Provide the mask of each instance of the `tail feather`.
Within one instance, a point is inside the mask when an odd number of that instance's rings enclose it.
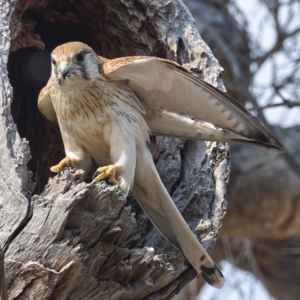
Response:
[[[160,179],[153,162],[152,157],[147,148],[138,153],[135,177],[133,189],[133,195],[139,203],[142,208],[147,214],[150,219],[166,238],[175,246],[181,249],[198,274],[201,274],[206,281],[213,286],[219,288],[223,286],[224,282],[224,277],[209,255],[202,246],[191,231],[179,212]]]
[[[167,219],[162,206],[160,205],[149,205],[148,203],[149,199],[151,201],[139,187],[138,184],[134,185],[133,192],[132,192],[135,198],[136,199],[143,210],[147,215],[152,222],[159,230],[172,244],[178,248],[180,248],[180,244],[179,244],[177,239],[172,227],[168,219]]]

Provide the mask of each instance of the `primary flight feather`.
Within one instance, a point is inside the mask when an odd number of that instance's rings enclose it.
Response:
[[[42,113],[52,122],[58,122],[63,140],[66,156],[59,164],[50,169],[55,172],[59,172],[69,164],[88,171],[94,158],[99,167],[94,177],[94,181],[99,181],[107,177],[112,184],[119,184],[126,194],[130,191],[151,220],[161,232],[172,244],[181,249],[198,274],[202,275],[207,282],[216,287],[221,287],[224,282],[223,275],[205,250],[193,234],[177,209],[160,179],[147,146],[150,134],[206,140],[212,140],[245,143],[280,149],[281,145],[264,126],[243,107],[230,97],[203,81],[196,79],[190,72],[174,62],[153,57],[127,57],[109,60],[99,56],[88,46],[79,42],[70,42],[62,45],[54,49],[51,56],[52,66],[51,76],[46,86],[41,90],[38,101],[38,106]]]

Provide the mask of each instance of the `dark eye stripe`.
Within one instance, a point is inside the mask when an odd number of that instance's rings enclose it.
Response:
[[[52,56],[51,59],[51,63],[55,66],[56,66],[56,62],[54,58]]]

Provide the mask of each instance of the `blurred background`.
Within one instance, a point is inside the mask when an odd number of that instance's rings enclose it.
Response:
[[[197,299],[201,300],[238,299],[283,299],[288,300],[300,299],[300,125],[300,0],[210,0],[183,0],[191,12],[202,37],[209,46],[221,65],[224,69],[223,78],[228,93],[252,111],[285,146],[285,153],[269,152],[258,147],[231,145],[231,172],[227,195],[228,209],[218,241],[212,253],[213,258],[221,264],[226,280],[226,286],[220,290],[210,288],[201,278],[192,282],[174,299],[179,300]]]

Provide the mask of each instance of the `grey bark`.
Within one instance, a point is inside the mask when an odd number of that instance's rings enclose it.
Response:
[[[5,251],[5,265],[9,299],[169,299],[197,274],[187,263],[180,251],[171,246],[150,223],[133,199],[127,199],[118,187],[109,186],[104,182],[95,184],[83,181],[82,171],[67,170],[48,181],[50,174],[49,167],[63,157],[62,143],[58,130],[41,117],[36,108],[37,94],[49,75],[49,53],[56,45],[72,40],[87,42],[99,54],[110,58],[128,55],[154,55],[178,61],[194,71],[196,75],[222,89],[221,68],[195,28],[192,17],[181,1],[78,1],[20,0],[12,2],[1,2],[1,22],[0,48],[1,54],[1,102],[0,151],[1,155],[0,178],[0,245]],[[207,250],[211,250],[216,240],[226,209],[225,193],[229,163],[228,146],[221,143],[188,141],[167,138],[153,137],[151,147],[160,174],[179,209],[194,232]],[[45,49],[44,53],[35,49]]]
[[[5,268],[4,263],[5,259],[4,257],[4,253],[1,248],[0,251],[0,298],[3,300],[7,300],[8,298],[7,292],[7,288],[5,274]]]

